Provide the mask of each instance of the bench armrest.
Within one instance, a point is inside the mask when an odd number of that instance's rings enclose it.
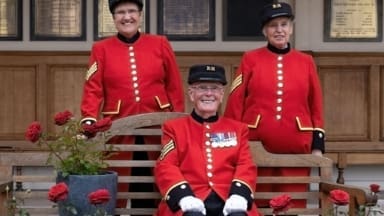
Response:
[[[365,205],[371,201],[372,197],[370,193],[367,189],[357,186],[347,185],[330,182],[321,182],[319,188],[320,186],[319,191],[323,197],[324,204],[323,202],[322,204],[324,209],[328,209],[332,208],[332,203],[329,198],[329,193],[333,190],[337,189],[342,190],[348,193],[350,197],[349,210],[349,215],[354,216],[359,211],[359,207]]]

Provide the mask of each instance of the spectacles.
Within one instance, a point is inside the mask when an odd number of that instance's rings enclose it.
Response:
[[[218,93],[223,90],[223,87],[218,85],[197,85],[195,86],[191,86],[191,88],[192,88],[198,92],[199,93],[206,93],[210,91],[214,93]]]
[[[114,13],[115,15],[120,16],[122,16],[120,17],[127,15],[125,14],[131,15],[140,13],[139,12],[139,10],[135,9],[130,9],[126,10],[119,10]]]

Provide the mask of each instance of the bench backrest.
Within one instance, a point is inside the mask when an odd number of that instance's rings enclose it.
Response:
[[[332,161],[323,157],[318,157],[310,155],[272,154],[265,151],[261,143],[257,142],[250,142],[251,148],[255,163],[260,167],[308,167],[313,168],[312,176],[294,177],[264,177],[258,176],[257,183],[306,183],[311,185],[311,189],[307,192],[290,192],[289,195],[294,198],[306,199],[312,205],[305,208],[291,208],[286,214],[318,215],[332,207],[327,197],[330,190],[336,187],[331,183],[332,173]],[[58,210],[52,208],[52,203],[47,202],[47,190],[54,183],[55,179],[53,172],[44,172],[40,174],[33,172],[29,173],[25,172],[25,167],[46,167],[47,152],[37,151],[26,151],[22,152],[10,151],[5,152],[0,152],[0,181],[10,180],[14,183],[15,195],[25,201],[24,208],[33,215],[48,215],[56,212]],[[165,120],[182,116],[189,115],[184,113],[150,113],[125,118],[114,121],[110,131],[112,135],[148,135],[161,136],[161,131],[160,126]],[[155,164],[155,160],[109,160],[110,167],[153,167]],[[120,151],[160,151],[160,147],[159,143],[148,143],[144,145],[125,145],[123,144],[115,145]],[[156,192],[119,192],[117,197],[127,199],[147,199],[149,198],[160,199],[160,194]],[[118,181],[124,183],[154,183],[154,176],[119,176]],[[124,214],[147,215],[152,214],[156,209],[146,208],[121,208],[116,210],[116,214]],[[255,198],[270,199],[284,192],[255,192]],[[265,214],[271,214],[272,208],[259,209]],[[38,188],[28,193],[25,192],[38,183]],[[359,204],[366,201],[363,199],[359,199]],[[45,183],[45,188],[40,188],[42,183]],[[322,186],[323,183],[327,183],[328,187]],[[351,201],[356,202],[355,198],[351,198]],[[356,208],[355,203],[351,207]],[[322,191],[326,188],[328,192]]]

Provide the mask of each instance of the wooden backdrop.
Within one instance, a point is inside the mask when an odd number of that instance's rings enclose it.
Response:
[[[323,53],[311,53],[314,57],[317,64],[324,94],[325,115],[327,138],[326,146],[327,156],[334,160],[339,169],[340,175],[339,182],[343,181],[342,176],[343,168],[351,164],[384,164],[384,142],[384,96],[383,92],[384,80],[384,53]],[[45,129],[54,130],[52,120],[55,113],[67,109],[79,116],[79,105],[81,98],[82,86],[87,68],[89,52],[31,52],[5,51],[0,53],[0,147],[8,146],[21,147],[29,144],[24,141],[24,132],[29,123],[36,120],[41,121]],[[224,66],[229,80],[239,64],[242,53],[238,52],[178,52],[176,55],[185,85],[188,69],[191,65],[201,63],[212,63]],[[190,112],[190,105],[187,101],[187,111]]]

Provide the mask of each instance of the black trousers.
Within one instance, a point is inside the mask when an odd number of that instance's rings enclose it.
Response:
[[[131,202],[131,207],[136,208],[156,208],[157,206],[156,200],[150,199],[132,199]],[[130,183],[129,187],[129,191],[132,192],[142,191],[151,192],[155,191],[155,185],[151,183]],[[152,172],[151,168],[147,167],[133,167],[131,171],[131,175],[134,176],[152,176]],[[134,152],[133,155],[133,160],[148,160],[148,157],[147,152]],[[142,136],[136,136],[135,139],[135,143],[136,145],[140,145],[144,144],[144,137]]]

